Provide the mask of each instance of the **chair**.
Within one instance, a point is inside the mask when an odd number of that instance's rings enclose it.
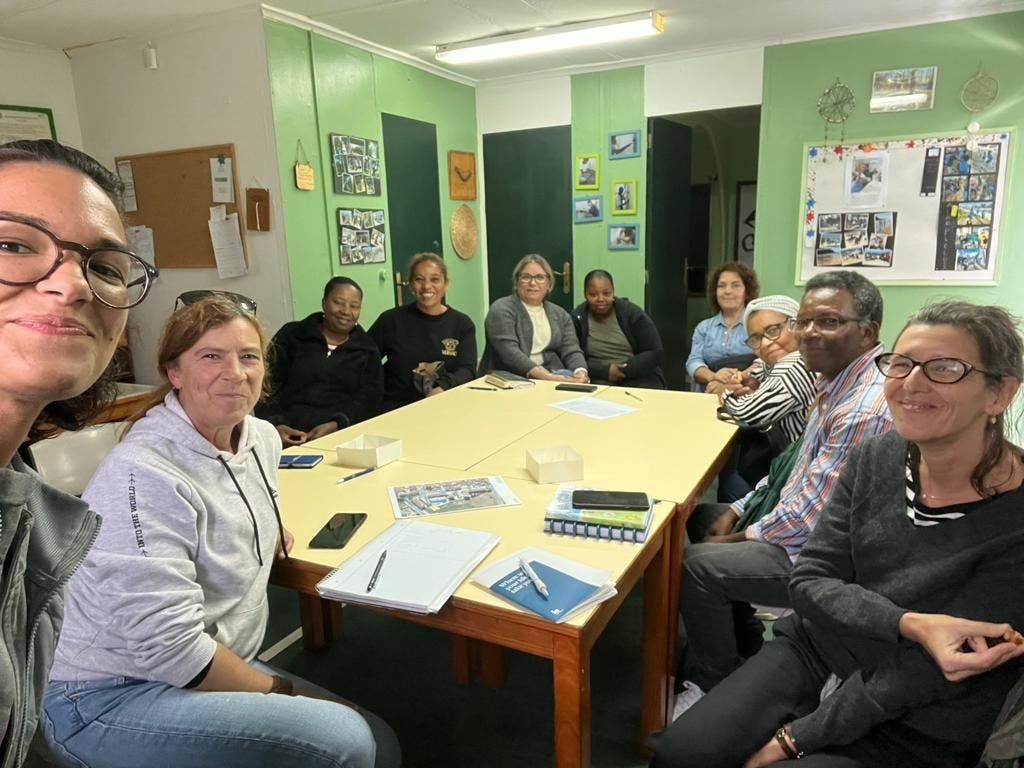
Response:
[[[29,449],[38,473],[47,483],[69,494],[80,495],[103,459],[116,445],[126,426],[126,422],[111,422],[87,427],[73,432],[62,432],[53,437],[33,443]]]

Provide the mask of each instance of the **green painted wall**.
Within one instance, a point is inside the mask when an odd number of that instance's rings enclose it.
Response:
[[[643,305],[645,296],[646,188],[646,123],[644,107],[644,67],[622,69],[572,76],[571,88],[572,155],[599,154],[599,192],[603,198],[603,221],[577,225],[573,227],[574,295],[577,303],[583,300],[583,279],[587,272],[596,268],[606,269],[615,277],[617,295],[628,297],[636,304]],[[638,129],[641,136],[641,156],[634,158],[608,160],[609,132]],[[612,216],[612,180],[635,179],[637,183],[637,214],[628,216]],[[639,223],[639,249],[635,251],[612,251],[607,248],[607,226],[619,223]],[[594,192],[573,190],[574,198]]]
[[[846,140],[863,140],[962,131],[971,118],[959,101],[960,88],[982,62],[985,70],[1000,81],[1000,90],[996,104],[978,116],[983,128],[1016,128],[1011,149],[1000,235],[996,286],[883,286],[885,305],[884,340],[891,343],[907,316],[935,295],[958,295],[977,302],[1002,304],[1020,312],[1024,275],[1024,259],[1019,258],[1024,236],[1024,164],[1019,158],[1024,130],[1024,79],[1020,77],[1024,56],[1024,11],[951,22],[766,48],[760,150],[755,262],[764,294],[778,292],[798,296],[802,290],[795,283],[798,221],[802,208],[802,144],[823,139],[823,124],[815,109],[818,96],[838,77],[856,94],[857,106],[846,127]],[[871,115],[867,107],[873,70],[939,65],[934,110]]]
[[[437,129],[439,193],[442,215],[443,248],[451,279],[449,303],[470,315],[481,329],[484,314],[483,271],[479,248],[476,257],[466,262],[456,257],[448,235],[451,216],[460,202],[448,199],[447,152],[452,149],[476,151],[475,89],[430,74],[401,63],[280,22],[265,21],[265,28],[274,120],[284,208],[285,230],[295,315],[299,318],[318,308],[324,283],[333,275],[344,274],[358,281],[365,292],[361,323],[368,327],[380,312],[394,305],[393,273],[396,261],[390,247],[389,221],[387,261],[383,264],[342,266],[338,261],[336,211],[337,207],[387,208],[386,147],[381,146],[381,197],[338,195],[333,192],[331,160],[327,146],[329,133],[349,134],[381,141],[381,111],[436,124]],[[306,192],[295,189],[293,169],[298,138],[316,171],[317,190]],[[476,201],[467,202],[479,221],[480,211]],[[404,264],[407,255],[399,255],[398,264]]]

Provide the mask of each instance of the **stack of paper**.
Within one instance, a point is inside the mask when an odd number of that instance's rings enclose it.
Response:
[[[609,582],[611,571],[597,569],[537,548],[528,547],[483,569],[473,577],[473,581],[506,600],[558,624],[592,606],[609,599],[618,593],[614,585]],[[521,561],[525,562],[544,586],[548,594],[544,595],[538,585],[521,566]]]
[[[322,597],[348,602],[400,609],[422,614],[436,613],[469,574],[498,543],[500,537],[489,533],[408,520],[396,522],[368,543],[347,561],[324,578],[316,587]]]

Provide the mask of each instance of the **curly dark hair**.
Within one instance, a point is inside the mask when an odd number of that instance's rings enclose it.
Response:
[[[759,296],[760,285],[755,271],[749,266],[736,262],[725,262],[713,271],[709,277],[707,285],[707,297],[714,313],[720,312],[721,308],[717,300],[717,286],[722,273],[731,272],[738,274],[744,285],[745,297],[744,305]]]
[[[123,186],[119,178],[92,157],[78,150],[51,140],[17,140],[0,145],[0,166],[16,163],[48,163],[61,166],[82,174],[98,185],[105,193],[120,215],[122,211],[121,198]],[[44,407],[29,432],[29,440],[36,440],[50,436],[62,430],[77,430],[84,426],[104,408],[113,402],[116,392],[114,381],[115,372],[109,365],[99,379],[86,391],[75,397],[51,403]]]

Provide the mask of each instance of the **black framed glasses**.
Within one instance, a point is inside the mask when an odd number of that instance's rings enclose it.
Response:
[[[800,333],[806,332],[812,325],[820,332],[830,333],[836,331],[842,326],[848,323],[855,322],[859,322],[863,319],[859,317],[825,316],[820,317],[806,318],[792,318],[787,321],[787,324],[790,329]]]
[[[756,333],[748,335],[746,343],[750,348],[755,350],[759,348],[764,339],[770,340],[774,340],[780,337],[783,329],[787,327],[789,320],[785,322],[769,325],[765,327],[762,333]]]
[[[517,278],[518,281],[522,283],[546,283],[549,279],[546,274],[538,275],[519,274]]]
[[[78,243],[61,240],[48,230],[36,224],[9,217],[0,217],[0,283],[11,286],[26,286],[36,284],[50,277],[65,259],[66,252],[71,251],[81,256],[80,266],[91,292],[100,303],[115,309],[128,309],[142,302],[159,274],[158,270],[129,250],[115,246],[91,248]]]
[[[176,299],[175,310],[179,305],[189,306],[203,299],[213,297],[222,297],[236,304],[244,310],[256,314],[257,304],[255,300],[244,295],[232,292],[212,289],[198,289],[181,293]]]
[[[902,379],[907,378],[916,367],[920,367],[925,376],[934,383],[951,384],[959,382],[973,371],[995,378],[1001,378],[996,374],[985,371],[961,359],[940,357],[922,361],[918,361],[899,353],[883,353],[875,358],[875,363],[882,375],[888,378]]]

